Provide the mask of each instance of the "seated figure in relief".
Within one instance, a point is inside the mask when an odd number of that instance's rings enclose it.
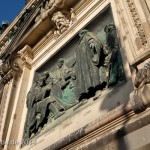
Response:
[[[53,72],[54,84],[53,88],[52,89],[52,95],[58,99],[59,99],[60,103],[67,109],[71,107],[77,103],[78,103],[75,92],[75,83],[76,79],[75,74],[75,66],[74,66],[76,61],[75,58],[70,58],[66,60],[62,58],[60,58],[57,62],[57,64]]]

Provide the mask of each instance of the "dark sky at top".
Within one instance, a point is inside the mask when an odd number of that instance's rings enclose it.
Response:
[[[12,22],[21,11],[25,5],[25,0],[1,0],[0,7],[0,27],[2,23],[2,21],[6,20],[10,23]]]

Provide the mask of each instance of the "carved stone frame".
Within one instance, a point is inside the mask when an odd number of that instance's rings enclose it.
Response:
[[[64,33],[57,39],[53,39],[53,36],[48,36],[46,41],[43,44],[35,46],[32,50],[35,57],[34,58],[32,63],[32,67],[30,75],[29,84],[27,90],[28,92],[32,84],[34,77],[35,71],[41,66],[64,46],[64,43],[66,43],[70,41],[78,32],[80,30],[93,19],[96,15],[100,13],[101,10],[110,5],[112,6],[112,10],[116,27],[119,28],[120,21],[116,9],[117,9],[117,5],[116,5],[114,0],[110,1],[106,0],[101,0],[97,1],[91,0],[93,1],[87,1],[77,6],[76,7],[77,21]],[[121,30],[117,32],[121,45],[121,52],[123,60],[124,67],[126,71],[126,78],[127,80],[131,80],[131,75],[127,60],[127,58],[122,54],[125,53],[125,49],[123,47],[124,43],[123,38],[124,34],[122,30]],[[57,126],[55,130],[54,128],[54,132],[45,134],[46,138],[44,138],[45,144],[44,146],[45,148],[52,144],[53,143],[59,141],[59,139],[72,133],[74,131],[72,130],[66,132],[66,134],[61,137],[55,137],[55,132],[57,132],[58,128]],[[25,117],[23,117],[21,121],[21,127],[19,131],[19,135],[18,139],[22,139],[23,132],[22,132],[24,128]],[[38,142],[37,147],[41,143],[42,146],[43,137],[38,137],[37,142]],[[24,110],[23,114],[25,115],[27,111],[25,104],[24,106]],[[55,140],[52,142],[46,140],[46,139],[50,139],[52,138]],[[26,146],[21,149],[26,149],[30,148],[30,146]],[[47,145],[45,142],[47,141]],[[21,146],[20,144],[18,147]],[[35,148],[33,145],[32,146]]]
[[[149,37],[150,33],[149,25],[147,21],[147,17],[144,13],[144,11],[145,7],[142,7],[144,4],[141,5],[141,1],[130,0],[120,1],[117,0],[119,8],[118,6],[119,13],[118,11],[119,16],[120,14],[122,24],[124,24],[124,32],[125,30],[127,40],[129,44],[129,48],[133,57],[129,60],[130,64],[135,67],[135,66],[143,61],[143,59],[144,59],[150,56],[149,45],[150,47],[150,41]]]

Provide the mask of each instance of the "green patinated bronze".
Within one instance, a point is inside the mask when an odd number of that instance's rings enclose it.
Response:
[[[104,30],[106,34],[106,39],[105,43],[103,47],[103,51],[105,56],[104,62],[101,67],[100,65],[100,70],[105,70],[103,74],[103,75],[108,78],[105,78],[104,81],[108,80],[107,81],[107,87],[111,86],[115,84],[119,81],[121,81],[125,80],[123,67],[122,65],[122,61],[120,53],[119,45],[117,36],[116,31],[116,27],[112,24],[110,24],[105,26]],[[103,77],[104,76],[101,76],[101,80]],[[103,81],[102,79],[101,81]]]
[[[34,83],[27,96],[27,106],[28,110],[25,129],[24,137],[25,139],[30,138],[34,135],[38,134],[43,127],[47,124],[61,116],[69,109],[75,105],[80,106],[80,105],[84,99],[88,99],[95,96],[98,90],[106,89],[115,85],[120,81],[125,80],[124,73],[117,36],[116,32],[116,28],[112,23],[104,27],[105,39],[105,43],[100,41],[99,37],[94,33],[84,29],[79,32],[79,36],[80,38],[77,44],[75,55],[66,59],[67,58],[59,58],[54,66],[53,70],[41,73],[37,79]]]

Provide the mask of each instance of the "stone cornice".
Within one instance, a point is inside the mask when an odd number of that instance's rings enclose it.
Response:
[[[111,142],[114,140],[119,139],[124,136],[141,128],[149,124],[150,123],[150,119],[149,114],[150,116],[150,110],[148,110],[144,113],[140,114],[137,116],[132,113],[129,113],[121,117],[114,121],[109,123],[102,128],[97,129],[84,137],[69,145],[65,147],[62,147],[62,150],[71,149],[76,149],[78,146],[79,150],[81,148],[83,148],[83,149],[88,147],[88,148],[92,147],[97,144],[98,145],[99,145],[102,147]],[[45,149],[46,150],[55,150],[58,148],[54,147],[49,148]],[[117,126],[113,124],[116,122],[117,124],[118,122]],[[65,140],[64,142],[66,142]]]
[[[0,53],[2,49],[3,46],[4,48],[6,43],[7,43],[9,35],[14,29],[15,28],[16,28],[20,19],[22,15],[25,11],[27,9],[31,9],[29,8],[35,7],[36,3],[37,5],[37,0],[32,1],[34,0],[30,1],[22,10],[19,14],[7,28],[0,37],[0,50],[1,48]]]
[[[30,20],[26,21],[26,24],[23,29],[18,29],[20,30],[16,37],[17,37],[17,40],[14,36],[14,39],[10,40],[9,39],[10,30],[17,26],[18,21],[19,23],[19,18],[21,18],[22,13],[20,16],[13,25],[11,25],[11,29],[9,25],[9,27],[3,34],[0,40],[2,44],[1,46],[1,50],[0,53],[2,58],[3,56],[3,59],[7,58],[7,54],[6,56],[4,56],[7,51],[11,51],[11,52],[15,51],[19,51],[19,49],[23,48],[26,43],[32,47],[36,44],[35,43],[39,42],[44,35],[50,30],[53,30],[54,27],[51,21],[52,14],[58,10],[59,9],[64,10],[62,9],[70,9],[69,7],[73,6],[74,5],[78,2],[77,0],[73,0],[69,1],[67,0],[63,0],[61,1],[65,4],[63,5],[59,5],[58,3],[57,5],[54,3],[51,8],[50,8],[43,14],[41,14],[38,20],[35,21],[35,14],[36,13],[31,13],[33,14],[31,18],[30,16]],[[37,14],[38,13],[43,1],[39,1],[38,3],[35,3],[32,1],[31,5],[29,1],[29,4],[23,9],[25,10],[34,7],[37,7]],[[15,42],[17,44],[11,44]],[[31,6],[29,7],[28,5],[30,4]],[[4,41],[3,39],[5,38],[6,40]],[[34,20],[35,22],[34,21],[34,25],[33,22]],[[57,1],[55,2],[57,3]],[[67,8],[66,7],[67,4]],[[32,27],[31,25],[32,23]],[[34,9],[36,10],[35,8]]]
[[[96,1],[90,0],[92,1],[80,1],[82,2],[75,6],[74,9],[75,11],[77,16],[77,20],[73,25],[68,28],[68,30],[61,35],[59,36],[57,40],[53,38],[53,33],[51,30],[42,40],[42,41],[37,44],[33,49],[34,58],[36,58],[33,61],[33,66],[40,60],[44,58],[47,54],[48,53],[53,49],[59,45],[62,45],[59,43],[63,43],[63,40],[66,45],[66,38],[72,34],[72,37],[67,40],[68,43],[77,33],[84,25],[85,24],[87,24],[87,20],[90,15],[94,13],[97,8],[98,8],[106,2],[106,0],[102,0]],[[36,57],[41,51],[45,46],[46,48],[48,44],[49,45],[48,49],[41,54],[40,57],[41,58]],[[86,10],[81,16],[81,12],[85,9]],[[107,6],[110,6],[109,3],[106,3]],[[76,30],[76,32],[74,35],[74,31]],[[60,49],[59,47],[58,51]],[[92,7],[93,6],[95,7]],[[63,45],[64,47],[64,44]]]
[[[37,5],[36,3],[36,6],[26,9],[26,10],[22,15],[20,19],[18,20],[17,25],[13,31],[12,29],[12,32],[9,37],[8,40],[2,48],[0,52],[0,55],[1,59],[6,60],[9,54],[10,53],[14,53],[14,51],[18,51],[20,49],[17,49],[22,37],[23,35],[24,37],[23,33],[24,35],[27,29],[31,23],[32,19],[33,19],[34,15],[37,15],[36,12],[38,8],[38,7],[40,4],[40,3],[39,1]]]
[[[19,14],[7,28],[4,32],[0,37],[0,41],[2,41],[3,40],[6,35],[7,37],[7,34],[11,31],[13,27],[17,25],[17,23],[26,9],[30,9],[29,8],[34,6],[32,5],[35,5],[37,1],[35,0],[34,1],[33,0],[31,4],[31,2],[26,5]]]

